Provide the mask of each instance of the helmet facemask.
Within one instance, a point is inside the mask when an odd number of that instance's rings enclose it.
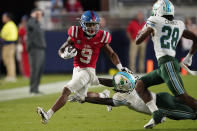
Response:
[[[98,33],[99,27],[99,23],[97,22],[86,22],[81,20],[80,23],[84,32],[89,36],[92,36],[96,35],[97,31]]]

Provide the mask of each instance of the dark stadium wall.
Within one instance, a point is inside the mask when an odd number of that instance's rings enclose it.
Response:
[[[101,1],[99,0],[80,0],[81,4],[82,4],[83,8],[84,11],[88,10],[92,10],[99,11],[101,10],[100,5]]]
[[[72,72],[73,65],[72,64],[73,60],[72,59],[68,60],[64,60],[59,57],[57,53],[59,48],[64,42],[67,38],[67,34],[66,32],[62,32],[48,31],[45,35],[47,43],[46,56],[45,73],[57,73]],[[111,34],[112,34],[112,40],[110,44],[112,47],[116,52],[120,58],[121,62],[122,62],[123,66],[128,66],[129,60],[128,54],[129,52],[129,41],[124,30],[113,30]],[[96,69],[98,73],[105,72],[107,72],[109,68],[115,68],[115,67],[111,62],[104,52],[101,49],[101,53],[98,60],[97,65],[97,69]],[[147,44],[146,55],[146,61],[151,58],[154,62],[154,69],[156,69],[158,65],[157,66],[157,61],[155,55],[152,40],[149,40]],[[182,57],[184,57],[187,53],[182,50],[181,45],[180,43],[177,49],[177,50],[178,61],[179,60],[180,61]],[[191,68],[197,70],[197,52],[193,58],[193,62]]]
[[[59,57],[58,54],[58,50],[62,44],[66,41],[67,37],[67,32],[57,31],[47,31],[46,33],[45,31],[45,36],[47,44],[46,54],[45,69],[45,73],[64,73],[66,72],[71,73],[73,68],[73,61],[72,59],[68,60],[64,60]],[[123,65],[128,67],[129,59],[128,55],[129,51],[129,41],[124,30],[114,30],[111,32],[112,36],[112,40],[110,44],[111,46],[116,52],[120,58],[121,61]],[[115,67],[111,62],[110,60],[102,50],[101,51],[97,64],[97,69],[96,69],[98,73],[107,72],[111,68],[115,68]],[[155,56],[153,44],[151,40],[149,40],[147,44],[146,55],[146,60],[151,59],[154,61],[154,69],[156,69],[158,65],[157,66],[157,61]],[[178,45],[177,52],[178,60],[180,61],[182,57],[184,57],[188,52],[183,51],[181,47],[181,44]],[[197,70],[197,52],[193,58],[193,62],[191,67],[189,68],[196,70]],[[0,72],[0,74],[5,74],[5,70],[1,61]]]
[[[2,0],[0,6],[0,15],[3,16],[1,15],[5,12],[9,12],[13,14],[14,20],[17,24],[19,23],[22,16],[24,15],[28,15],[33,8],[34,8],[34,4],[35,0]],[[0,22],[1,27],[2,26],[2,22]]]

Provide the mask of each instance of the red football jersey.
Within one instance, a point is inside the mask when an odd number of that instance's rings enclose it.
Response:
[[[78,67],[83,68],[89,67],[96,68],[96,62],[97,62],[100,51],[100,47],[101,49],[105,44],[109,44],[111,41],[111,37],[110,33],[102,30],[99,30],[96,35],[92,38],[88,39],[87,36],[86,38],[84,32],[80,26],[71,26],[68,31],[68,35],[70,36],[74,43],[74,46],[77,50],[77,56],[74,57],[74,67],[80,66]]]

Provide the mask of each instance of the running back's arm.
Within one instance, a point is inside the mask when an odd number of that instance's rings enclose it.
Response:
[[[187,39],[189,39],[193,41],[193,44],[191,49],[190,50],[190,54],[194,54],[197,49],[197,36],[192,32],[188,30],[184,30],[182,36],[183,37]]]
[[[139,32],[138,36],[136,38],[136,44],[138,45],[142,43],[148,36],[154,33],[154,31],[151,27],[147,27],[144,31]]]
[[[74,43],[71,38],[72,37],[68,37],[68,38],[64,44],[62,45],[58,51],[59,56],[61,56],[61,55],[64,51],[67,46],[70,45],[74,44]]]

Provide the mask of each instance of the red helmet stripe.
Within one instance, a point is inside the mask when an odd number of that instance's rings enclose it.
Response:
[[[92,20],[95,21],[95,16],[92,10],[91,12],[92,16]]]

